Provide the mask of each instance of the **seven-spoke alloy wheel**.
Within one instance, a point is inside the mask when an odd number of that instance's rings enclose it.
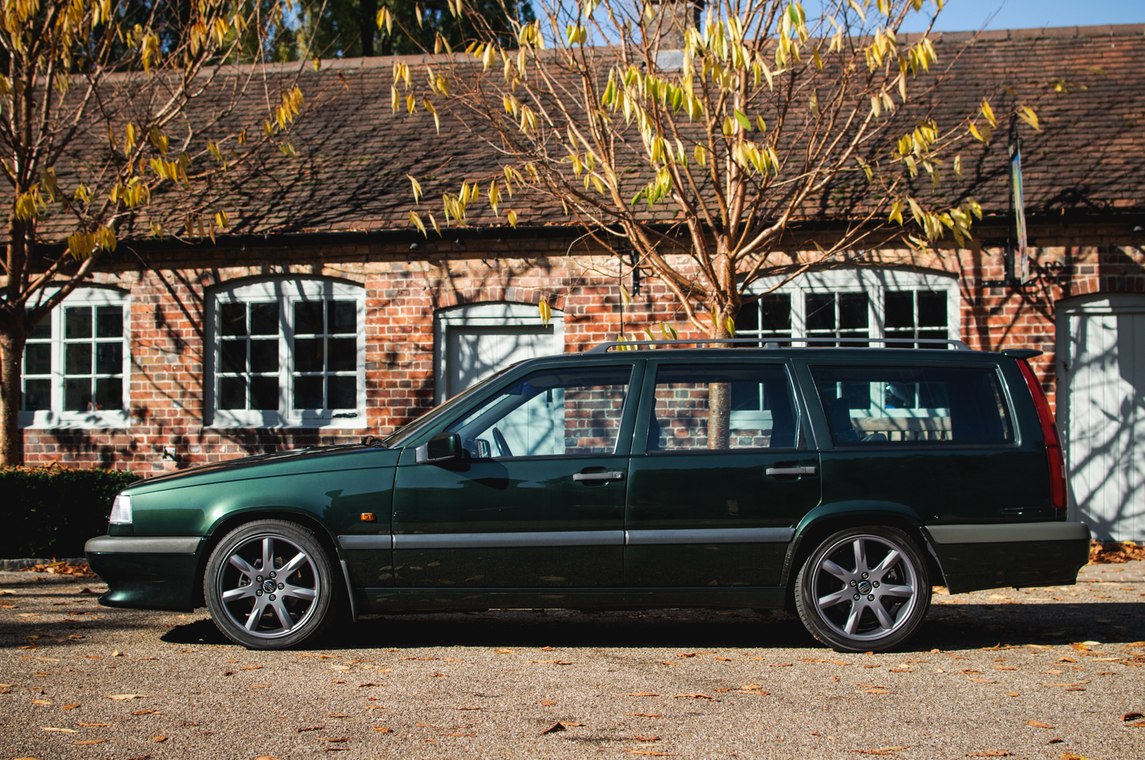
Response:
[[[902,531],[890,527],[873,526],[843,530],[829,537],[810,555],[796,578],[796,603],[799,615],[805,626],[817,639],[839,651],[883,651],[894,647],[912,636],[927,612],[931,593],[925,562],[912,539]]]
[[[318,634],[329,622],[334,594],[330,566],[326,553],[312,532],[294,523],[277,520],[263,520],[242,525],[227,535],[214,550],[207,564],[204,585],[206,603],[215,624],[232,641],[252,649],[278,649],[296,646]]]

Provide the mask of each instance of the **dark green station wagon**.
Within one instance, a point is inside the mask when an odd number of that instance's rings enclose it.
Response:
[[[334,619],[367,613],[504,608],[785,608],[796,611],[814,637],[841,651],[881,651],[900,645],[916,631],[928,610],[933,583],[952,591],[1071,584],[1088,556],[1088,528],[1067,520],[1062,449],[1047,400],[1026,360],[1037,351],[976,352],[949,340],[908,348],[827,348],[799,338],[809,347],[680,348],[661,344],[606,344],[586,353],[530,360],[498,373],[384,439],[261,455],[150,479],[125,489],[115,500],[108,534],[88,541],[87,559],[111,589],[99,599],[106,606],[186,610],[205,604],[222,633],[248,648],[286,648],[308,642]]]

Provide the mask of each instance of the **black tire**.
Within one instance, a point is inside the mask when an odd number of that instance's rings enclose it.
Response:
[[[220,631],[231,640],[250,649],[284,649],[298,646],[320,634],[332,619],[336,594],[329,557],[312,531],[295,523],[281,520],[262,520],[241,525],[222,539],[209,558],[204,579],[204,596],[213,621]]]
[[[820,641],[840,652],[885,651],[899,646],[914,634],[927,613],[931,592],[926,564],[916,544],[906,533],[890,527],[870,526],[839,531],[822,542],[808,558],[796,577],[795,597],[798,614],[808,631]]]

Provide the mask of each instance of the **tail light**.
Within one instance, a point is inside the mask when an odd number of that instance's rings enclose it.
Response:
[[[1065,510],[1067,506],[1066,499],[1066,474],[1061,439],[1047,398],[1033,370],[1023,358],[1017,362],[1033,398],[1044,438],[1050,476],[1050,490],[1051,504],[1055,510]]]

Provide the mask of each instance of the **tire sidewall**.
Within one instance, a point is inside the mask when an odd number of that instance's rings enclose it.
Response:
[[[260,520],[242,525],[228,533],[213,550],[207,563],[203,586],[205,602],[214,624],[227,638],[249,649],[286,649],[299,646],[320,634],[328,625],[332,616],[333,601],[336,595],[329,556],[312,531],[295,523],[283,520]],[[237,546],[259,537],[279,538],[295,544],[309,555],[317,577],[318,593],[303,623],[288,634],[268,638],[254,635],[231,619],[218,593],[220,575],[226,570],[228,558]]]
[[[797,612],[805,627],[816,639],[840,652],[880,652],[896,648],[913,636],[927,614],[931,596],[930,582],[926,563],[914,539],[899,529],[882,526],[862,526],[838,531],[823,540],[809,556],[797,575],[795,593]],[[842,541],[860,536],[869,536],[889,542],[902,552],[905,561],[912,565],[917,579],[914,606],[904,624],[885,636],[875,639],[857,639],[838,632],[821,617],[814,587],[815,571],[826,555]]]

